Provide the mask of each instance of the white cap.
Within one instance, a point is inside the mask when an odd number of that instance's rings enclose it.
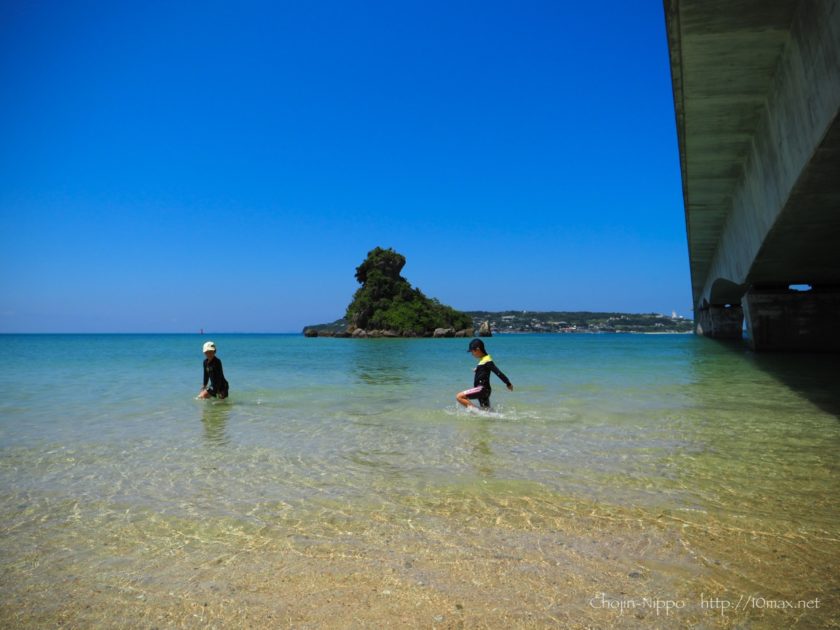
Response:
[[[216,346],[214,342],[212,341],[206,341],[208,342],[204,343],[202,352],[206,352],[210,351],[215,352],[216,350]]]

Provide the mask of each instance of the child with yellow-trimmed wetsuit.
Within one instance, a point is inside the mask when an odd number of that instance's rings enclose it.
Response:
[[[483,340],[476,338],[469,343],[468,350],[479,362],[475,369],[474,383],[473,388],[459,392],[456,396],[457,402],[466,407],[473,407],[471,400],[477,400],[481,409],[490,410],[490,397],[491,393],[490,378],[490,372],[495,373],[506,385],[509,391],[513,391],[513,385],[507,377],[495,364],[492,358],[486,351]]]

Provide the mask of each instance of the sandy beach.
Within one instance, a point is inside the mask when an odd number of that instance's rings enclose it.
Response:
[[[413,517],[397,523],[388,512],[324,506],[324,516],[289,513],[279,522],[245,525],[238,519],[193,524],[148,513],[113,514],[95,539],[88,537],[83,515],[68,504],[68,519],[33,541],[6,527],[4,548],[16,548],[3,570],[4,595],[0,618],[3,627],[284,627],[305,628],[360,627],[472,628],[617,627],[830,627],[837,622],[838,576],[830,559],[840,557],[840,542],[816,533],[804,534],[763,532],[685,513],[654,513],[577,502],[525,488],[515,495],[490,491],[457,500],[428,498],[409,502]],[[806,601],[801,609],[780,608],[793,597]],[[767,570],[783,563],[785,572]],[[322,524],[312,528],[313,516]]]

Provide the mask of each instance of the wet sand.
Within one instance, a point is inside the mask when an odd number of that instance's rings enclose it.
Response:
[[[407,498],[399,510],[311,503],[303,510],[285,505],[263,506],[261,518],[199,520],[133,511],[107,511],[97,504],[66,503],[67,518],[36,530],[25,519],[39,515],[37,505],[22,513],[18,523],[4,522],[0,626],[9,628],[74,627],[296,627],[583,628],[688,627],[715,628],[838,627],[840,543],[831,531],[801,530],[791,523],[785,531],[755,531],[747,518],[741,526],[689,511],[673,513],[582,502],[543,492],[536,486],[524,493],[470,492],[454,499],[450,493]]]

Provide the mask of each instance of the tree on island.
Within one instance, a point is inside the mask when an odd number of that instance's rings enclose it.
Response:
[[[367,257],[356,270],[355,277],[362,286],[355,292],[352,302],[348,305],[345,318],[351,329],[376,330],[388,330],[404,335],[430,335],[436,328],[447,328],[461,330],[473,327],[471,317],[424,295],[418,288],[414,288],[400,273],[406,262],[405,257],[392,249],[377,247],[368,253]]]

